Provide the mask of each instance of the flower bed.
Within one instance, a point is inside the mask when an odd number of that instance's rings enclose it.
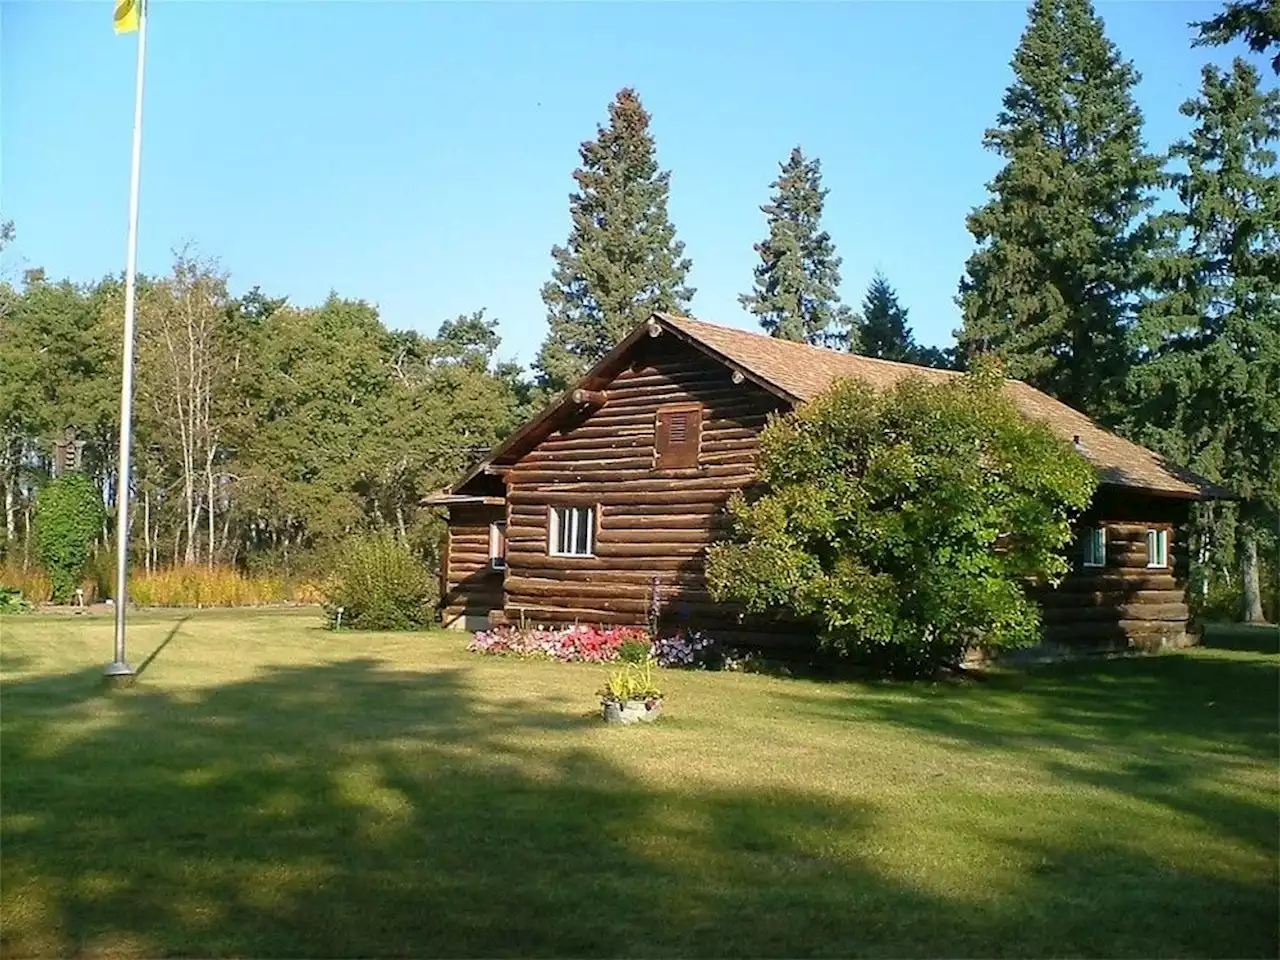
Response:
[[[650,643],[651,654],[660,666],[692,668],[709,666],[716,657],[716,645],[713,639],[700,632],[677,632],[669,636],[652,639],[648,631],[640,627],[611,627],[576,625],[571,627],[548,629],[505,626],[475,633],[467,646],[468,651],[488,654],[544,657],[565,662],[611,662],[618,659],[620,649],[628,640]]]

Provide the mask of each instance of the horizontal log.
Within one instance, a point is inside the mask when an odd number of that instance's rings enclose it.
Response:
[[[1085,592],[1123,592],[1141,590],[1166,590],[1179,589],[1179,585],[1172,574],[1141,568],[1121,575],[1119,571],[1106,574],[1091,575],[1083,572],[1075,573],[1069,576],[1055,589],[1057,593],[1070,594]]]
[[[772,404],[765,402],[763,398],[750,396],[740,387],[734,385],[726,379],[721,387],[709,385],[691,390],[681,386],[654,387],[633,391],[615,389],[610,391],[610,399],[606,409],[611,413],[625,410],[654,409],[658,406],[673,403],[703,403],[705,415],[707,408],[730,404],[742,405],[749,404],[763,412],[773,408]]]
[[[518,577],[509,577],[507,583],[507,595],[513,598],[527,597],[556,598],[567,604],[572,604],[580,597],[597,597],[650,602],[652,597],[652,584],[642,582],[629,584],[621,583],[594,583],[582,581],[567,582],[561,579]],[[703,586],[659,583],[659,602],[672,602],[679,600],[709,604],[713,602],[709,591]]]
[[[520,605],[510,604],[506,609],[508,619],[512,622],[518,622],[522,619],[537,624],[579,624],[637,625],[646,623],[645,613],[625,613],[601,609],[560,607],[536,604],[526,604]]]
[[[686,352],[682,355],[672,352],[665,356],[646,359],[640,367],[629,367],[618,374],[614,379],[614,383],[625,383],[634,379],[642,379],[660,375],[670,377],[705,375],[719,369],[724,369],[722,365],[701,354],[694,355]],[[728,376],[727,369],[724,375]]]
[[[647,427],[652,429],[655,416],[654,409],[626,408],[615,412],[611,406],[607,406],[600,411],[585,418],[575,430],[609,427]],[[740,421],[747,418],[763,421],[768,413],[759,404],[751,402],[734,402],[715,405],[714,409],[704,411],[703,426],[718,425],[719,421]],[[685,402],[673,398],[662,402]],[[575,431],[565,431],[566,436]]]
[[[705,578],[700,569],[695,571],[669,570],[621,570],[609,568],[593,570],[571,569],[560,569],[523,564],[518,567],[513,565],[508,574],[508,581],[520,578],[540,581],[611,584],[632,588],[643,585],[646,589],[650,587],[653,579],[658,579],[661,586],[669,587],[684,586],[705,588]]]
[[[572,391],[571,400],[574,404],[601,407],[610,401],[610,395],[604,391],[598,391],[579,388]]]
[[[714,541],[713,533],[718,532],[704,526],[692,526],[687,529],[653,528],[620,528],[612,526],[601,527],[597,540],[597,547],[613,544],[645,544],[661,547],[666,545],[681,546],[692,544],[706,545]],[[545,546],[546,537],[545,530],[533,528],[516,528],[507,539],[508,551],[519,551],[524,552],[528,549],[539,549]]]
[[[525,457],[508,475],[508,483],[546,482],[545,478],[576,473],[584,470],[637,471],[650,472],[654,465],[653,456],[620,456],[618,451],[608,447],[591,452],[577,451],[570,455],[562,454],[553,455],[547,454]]]
[[[508,574],[522,574],[533,569],[544,570],[574,569],[598,572],[604,570],[659,572],[664,571],[684,571],[690,573],[704,569],[704,558],[697,556],[644,556],[638,557],[616,556],[607,558],[599,557],[567,557],[551,556],[535,551],[524,553],[513,551],[508,556]]]
[[[1186,636],[1185,621],[1168,622],[1148,621],[1121,621],[1117,623],[1083,623],[1046,626],[1041,633],[1046,641],[1069,644],[1108,641],[1124,643],[1140,642],[1145,638],[1165,636],[1176,638]]]
[[[614,531],[633,530],[676,531],[699,531],[726,530],[731,527],[731,519],[724,515],[715,513],[675,513],[652,515],[641,513],[624,515],[607,513],[601,522],[602,530]]]
[[[660,547],[665,545],[684,546],[691,544],[707,545],[713,541],[712,531],[704,528],[676,529],[668,528],[652,529],[619,528],[611,525],[601,527],[597,542],[598,547],[620,544],[650,544]]]
[[[653,434],[653,417],[634,419],[632,424],[598,424],[594,422],[597,418],[587,423],[562,432],[554,436],[557,443],[569,441],[630,436],[643,436],[651,439]],[[717,413],[717,418],[703,423],[704,436],[711,432],[723,430],[758,430],[767,423],[767,416],[760,415],[740,416],[727,416]]]
[[[1160,521],[1124,521],[1102,520],[1091,525],[1106,525],[1108,539],[1145,540],[1148,531],[1154,529],[1170,529],[1170,525]]]
[[[653,446],[653,429],[630,433],[568,439],[550,438],[521,458],[515,466],[548,461],[558,461],[573,454],[652,456]],[[734,450],[757,450],[759,430],[748,427],[728,427],[720,429],[702,431],[701,450],[706,453]]]
[[[496,589],[501,589],[501,570],[494,570],[487,566],[483,568],[469,569],[460,569],[451,565],[448,571],[447,583],[452,586],[465,584],[474,589],[482,587],[486,581],[493,580]]]
[[[727,500],[733,489],[718,485],[708,488],[687,488],[679,483],[669,484],[674,489],[636,491],[629,488],[622,490],[615,489],[586,491],[555,489],[525,489],[513,490],[508,496],[512,504],[529,504],[567,506],[571,505],[586,506],[603,505],[606,509],[616,505],[628,505],[639,506],[671,504],[722,504]]]
[[[1177,589],[1147,590],[1062,593],[1055,591],[1048,591],[1036,594],[1036,599],[1047,608],[1058,607],[1073,609],[1086,605],[1103,606],[1116,606],[1122,604],[1154,603],[1159,604],[1184,602],[1184,591]]]
[[[455,540],[461,540],[486,537],[489,530],[489,526],[494,520],[501,519],[502,514],[495,514],[494,518],[481,526],[463,526],[450,524],[448,528],[451,538]]]
[[[1166,604],[1123,604],[1111,606],[1047,607],[1043,608],[1043,617],[1046,623],[1060,624],[1070,622],[1080,622],[1140,620],[1185,621],[1188,617],[1188,610],[1185,604],[1180,603]]]
[[[652,439],[654,427],[651,418],[643,421],[638,420],[630,425],[594,425],[589,421],[579,424],[565,427],[549,436],[543,443],[551,442],[564,443],[575,441],[588,441],[621,437],[636,437]]]
[[[452,584],[463,583],[480,584],[486,581],[492,581],[496,585],[495,589],[501,589],[502,570],[493,568],[487,563],[482,567],[465,567],[451,563],[448,570],[448,582]]]
[[[655,371],[644,373],[623,372],[610,383],[610,393],[616,392],[620,395],[627,393],[666,387],[675,387],[691,390],[732,384],[731,373],[727,368],[721,367],[713,370],[705,368],[686,367],[679,369],[661,368]]]
[[[1108,527],[1106,537],[1108,550],[1115,549],[1140,549],[1145,551],[1146,547],[1148,527],[1139,531],[1127,532],[1118,532]],[[1173,537],[1168,539],[1172,547]]]
[[[605,447],[595,451],[575,451],[571,454],[559,454],[543,452],[523,458],[510,472],[508,483],[546,482],[547,478],[574,474],[583,470],[634,471],[652,472],[657,469],[651,446],[640,449]],[[740,464],[754,468],[758,447],[755,443],[743,447],[741,441],[733,441],[734,445],[728,449],[709,450],[704,447],[700,452],[698,466],[686,469],[692,474],[702,467],[714,465]]]
[[[486,546],[485,552],[475,552],[456,550],[451,550],[449,556],[449,561],[451,565],[462,564],[470,564],[478,566],[488,565],[491,559]]]
[[[521,596],[509,593],[507,607],[513,609],[536,607],[547,609],[590,610],[612,613],[636,614],[643,617],[650,613],[651,606],[648,599],[566,595],[557,601],[538,596],[528,595]],[[671,604],[673,608],[677,606],[682,613],[692,616],[703,614],[715,616],[732,616],[729,606],[708,602],[699,603],[679,601]]]
[[[704,452],[699,457],[699,468],[706,467],[737,466],[745,473],[756,476],[758,472],[759,455],[757,450],[748,451]]]
[[[652,493],[673,493],[686,492],[690,494],[716,490],[724,492],[726,498],[731,491],[755,480],[755,474],[739,466],[731,465],[723,468],[709,467],[703,476],[671,479],[624,475],[622,479],[606,476],[597,478],[540,484],[531,484],[521,481],[513,484],[509,497],[534,493],[545,496],[555,493],[592,493],[602,500],[612,496],[624,497]]]
[[[745,482],[756,476],[752,461],[745,462],[715,463],[679,470],[654,470],[651,465],[641,469],[594,469],[592,465],[580,466],[565,464],[554,469],[522,470],[512,472],[509,481],[511,491],[533,487],[569,487],[582,484],[619,487],[625,484],[627,489],[676,489],[676,485],[701,483],[703,487],[720,485],[713,482],[719,478],[728,478]],[[653,486],[664,482],[667,486]]]
[[[521,463],[577,451],[592,451],[602,449],[612,449],[619,450],[652,448],[653,433],[651,429],[622,435],[602,436],[568,439],[553,435],[520,459]]]
[[[603,506],[603,516],[611,519],[621,517],[656,518],[661,515],[727,516],[722,502],[663,503],[610,503]]]
[[[747,430],[735,431],[722,431],[710,435],[704,432],[700,448],[702,454],[740,451],[755,454],[759,448],[758,432]],[[745,437],[733,436],[723,436],[731,433],[744,433],[750,435]]]
[[[595,554],[602,559],[615,558],[657,556],[684,557],[701,556],[705,551],[709,542],[703,537],[692,543],[656,542],[639,543],[631,542],[617,542],[602,538],[595,546]]]

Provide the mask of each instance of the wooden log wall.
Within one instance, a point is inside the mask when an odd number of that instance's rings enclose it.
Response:
[[[503,571],[492,569],[490,561],[490,523],[505,520],[505,507],[499,506],[466,504],[449,507],[448,538],[442,579],[444,588],[441,599],[443,622],[448,624],[461,618],[486,617],[493,611],[501,611],[504,604]]]
[[[724,505],[731,493],[754,479],[759,432],[770,414],[785,409],[780,399],[750,383],[734,385],[731,371],[669,335],[644,342],[634,362],[603,389],[607,402],[549,436],[508,470],[508,572],[506,582],[506,617],[548,623],[575,622],[644,623],[649,615],[653,582],[656,578],[663,624],[707,628],[743,626],[735,608],[712,601],[704,579],[706,547],[727,530]],[[661,405],[693,402],[703,404],[700,456],[697,467],[657,470],[654,463],[655,414]],[[554,557],[548,553],[548,511],[552,506],[593,506],[599,511],[594,557]]]
[[[1186,645],[1188,616],[1177,520],[1185,517],[1186,504],[1132,493],[1122,493],[1124,519],[1116,519],[1112,511],[1117,496],[1103,489],[1080,524],[1081,533],[1094,526],[1106,526],[1106,562],[1104,567],[1082,566],[1083,540],[1080,536],[1072,549],[1073,569],[1057,588],[1035,591],[1043,611],[1044,639],[1051,644],[1086,649],[1154,648]],[[1147,532],[1152,529],[1166,529],[1168,537],[1168,568],[1147,568]]]

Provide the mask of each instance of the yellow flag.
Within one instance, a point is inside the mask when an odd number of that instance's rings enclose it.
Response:
[[[113,22],[115,33],[120,34],[137,31],[139,26],[140,7],[142,0],[114,0],[114,7]]]

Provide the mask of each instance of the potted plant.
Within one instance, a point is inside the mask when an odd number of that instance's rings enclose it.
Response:
[[[661,692],[656,685],[653,675],[654,660],[650,657],[641,664],[625,663],[621,668],[610,673],[604,687],[600,692],[603,719],[607,722],[626,724],[641,722],[652,722],[660,716],[663,702]]]

